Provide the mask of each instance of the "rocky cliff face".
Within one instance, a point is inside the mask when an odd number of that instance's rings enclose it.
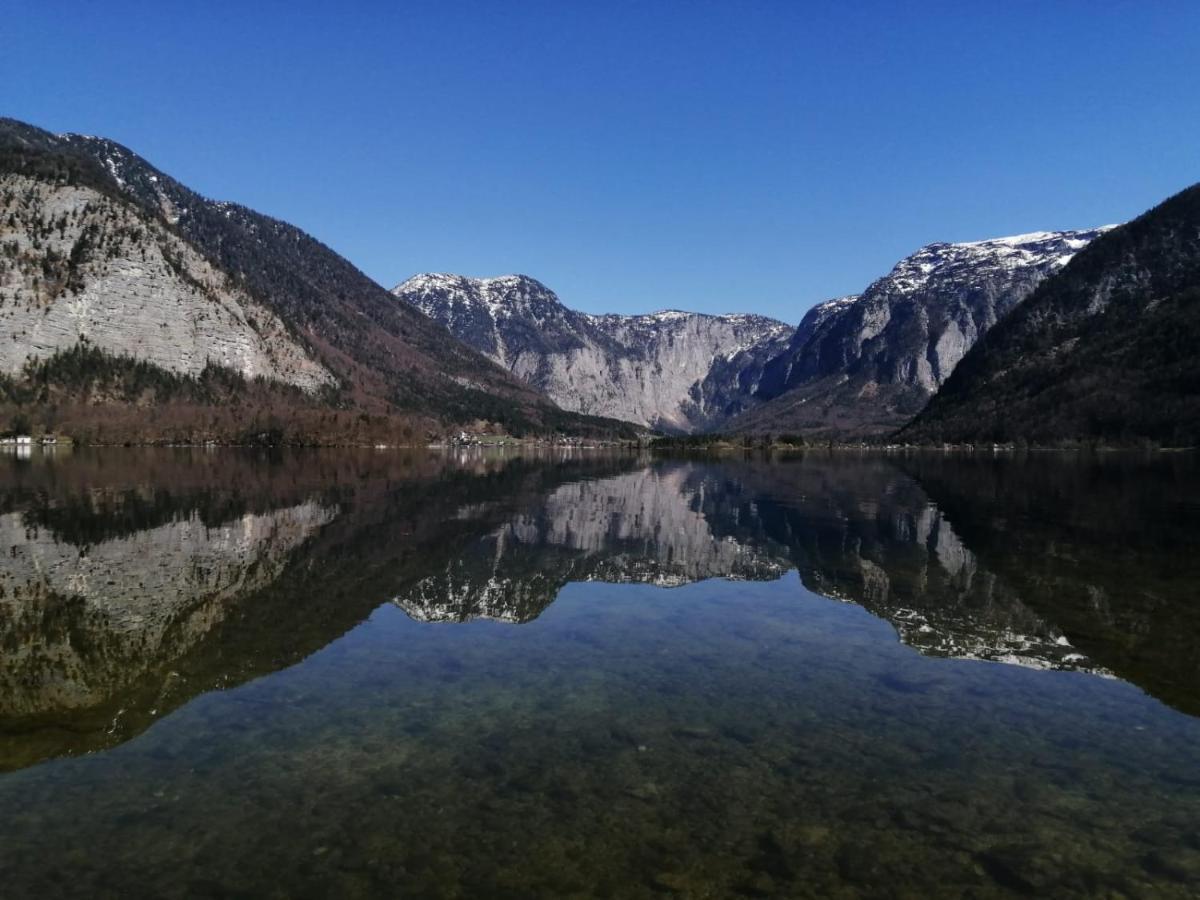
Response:
[[[0,175],[0,323],[8,340],[0,341],[0,371],[17,374],[28,360],[44,358],[84,341],[113,355],[128,355],[173,372],[196,376],[211,362],[251,377],[265,377],[314,391],[335,381],[332,375],[295,340],[279,317],[234,284],[162,223],[146,218],[135,207],[86,186],[52,184],[21,175]]]
[[[715,316],[672,311],[640,316],[588,315],[567,308],[549,288],[526,276],[474,279],[453,275],[419,275],[392,289],[395,295],[449,328],[456,337],[493,359],[567,409],[626,420],[673,432],[688,432],[714,427],[751,405],[765,362],[785,347],[791,329],[777,321],[754,315]]]
[[[859,295],[829,301],[810,310],[795,333],[787,350],[767,363],[756,394],[768,403],[734,422],[739,429],[754,431],[796,431],[833,436],[849,436],[889,431],[906,423],[944,382],[973,344],[987,331],[1105,229],[1043,232],[976,242],[930,244],[908,257]]]

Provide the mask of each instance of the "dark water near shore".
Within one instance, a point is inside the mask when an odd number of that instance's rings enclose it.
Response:
[[[295,454],[129,450],[0,458],[0,897],[854,897],[1194,897],[1200,890],[1200,467],[1188,456],[970,458],[827,455],[711,462],[614,456]]]

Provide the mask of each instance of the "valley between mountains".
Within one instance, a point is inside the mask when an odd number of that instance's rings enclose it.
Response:
[[[643,316],[591,316],[568,309],[549,288],[526,276],[480,279],[438,274],[417,276],[393,288],[393,293],[448,328],[457,337],[505,367],[567,409],[628,420],[663,431],[679,433],[725,430],[760,432],[794,431],[828,439],[886,434],[907,423],[921,409],[978,338],[1105,229],[1046,232],[972,243],[930,245],[899,262],[892,271],[859,294],[827,301],[811,309],[795,329],[777,321],[749,315],[710,316],[671,310]]]
[[[306,232],[244,207],[203,198],[131,151],[107,139],[51,132],[0,118],[0,425],[10,432],[45,432],[94,443],[173,442],[423,444],[462,430],[527,437],[581,436],[609,440],[696,434],[796,435],[802,441],[1021,442],[1060,444],[1090,440],[1189,446],[1198,440],[1200,376],[1191,350],[1200,334],[1200,187],[1192,187],[1128,224],[923,246],[858,293],[818,303],[794,325],[744,311],[712,315],[668,309],[637,316],[581,313],[528,274],[480,278],[440,273],[415,275],[388,291]]]

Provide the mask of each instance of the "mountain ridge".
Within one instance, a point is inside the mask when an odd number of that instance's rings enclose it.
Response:
[[[901,426],[918,412],[975,341],[1075,254],[1112,225],[1094,229],[1054,232],[1043,231],[979,241],[930,243],[906,257],[860,294],[829,300],[810,309],[797,328],[787,349],[767,362],[756,397],[765,402],[730,422],[730,429],[744,432],[789,431],[834,438],[885,434]]]

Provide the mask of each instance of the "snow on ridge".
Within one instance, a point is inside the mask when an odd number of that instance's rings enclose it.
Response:
[[[610,314],[609,318],[621,319],[629,321],[658,322],[670,322],[685,319],[697,314],[675,309],[664,309],[658,311],[642,314]]]
[[[858,294],[851,294],[826,300],[815,305],[814,309],[831,311],[837,308],[845,307],[853,304],[859,300],[862,295]]]
[[[973,247],[986,246],[1003,246],[1018,247],[1024,245],[1042,243],[1055,240],[1064,240],[1068,242],[1075,242],[1080,240],[1077,235],[1102,233],[1119,226],[1111,224],[1089,229],[1080,229],[1056,231],[1038,231],[1022,234],[976,241],[958,242],[949,246]],[[1084,239],[1083,244],[1088,242]]]
[[[889,273],[877,283],[908,292],[923,288],[936,277],[951,277],[967,268],[982,270],[986,268],[1014,270],[1030,266],[1048,266],[1052,271],[1060,268],[1096,237],[1115,226],[1091,229],[1059,231],[1041,231],[976,241],[950,243],[938,242],[928,244],[898,262]]]
[[[544,288],[546,287],[531,277],[523,274],[509,274],[485,277],[473,277],[455,273],[441,272],[424,272],[415,274],[391,290],[396,293],[409,286],[432,284],[453,284],[475,286],[502,284],[526,283]]]
[[[1027,250],[1041,249],[1042,245],[1061,242],[1081,248],[1101,233],[1111,230],[1117,225],[1107,225],[1095,228],[1055,231],[1038,231],[1015,235],[971,241],[949,242],[942,241],[926,244],[900,262],[898,266],[915,259],[949,253],[980,251],[1003,254],[1008,250]]]
[[[397,294],[418,287],[424,287],[432,285],[443,286],[460,284],[469,281],[464,276],[448,273],[427,272],[415,274],[392,289],[392,293]]]
[[[1061,233],[1046,231],[1036,231],[1028,233],[1003,237],[963,242],[955,242],[958,246],[969,247],[991,245],[1019,246],[1019,245],[1046,241],[1058,237]]]
[[[792,326],[770,317],[754,313],[708,313],[669,308],[647,313],[591,313],[569,309],[550,288],[528,275],[514,274],[478,278],[449,273],[428,272],[414,275],[391,289],[392,295],[404,297],[427,312],[436,305],[436,299],[419,296],[434,291],[444,292],[450,302],[473,308],[482,306],[494,315],[509,314],[514,301],[530,301],[535,293],[561,306],[565,310],[594,324],[610,326],[619,324],[648,325],[675,323],[691,319],[712,320],[735,326],[791,330]],[[499,293],[519,288],[520,294]]]
[[[802,322],[807,321],[813,326],[819,325],[855,305],[865,295],[859,294],[852,294],[826,300],[818,303],[809,308],[802,318]]]
[[[730,313],[722,314],[671,309],[667,309],[649,313],[636,313],[632,314],[618,313],[579,313],[584,317],[599,324],[616,325],[620,324],[651,325],[683,322],[687,320],[697,320],[717,322],[727,325],[749,327],[761,327],[769,331],[784,329],[790,332],[794,328],[783,322],[764,315],[752,313]]]
[[[530,276],[517,274],[478,278],[448,273],[422,273],[411,277],[391,290],[392,294],[409,302],[430,317],[456,319],[465,312],[469,316],[483,314],[495,323],[502,319],[525,317],[540,322],[548,315],[556,315],[556,309],[568,312],[553,291]]]

